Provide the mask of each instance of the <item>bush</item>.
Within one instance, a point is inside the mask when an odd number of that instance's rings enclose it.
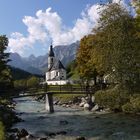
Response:
[[[133,113],[133,109],[134,110],[131,103],[127,102],[129,103],[126,103],[126,104],[122,106],[122,111],[126,113]]]
[[[130,100],[131,103],[133,108],[134,108],[134,112],[136,113],[140,113],[140,96],[135,98],[132,97]]]
[[[0,120],[0,140],[5,140],[5,132],[4,127],[2,122]]]
[[[129,102],[122,106],[122,108],[123,112],[128,113],[137,113],[135,114],[140,113],[140,95],[136,95],[138,96],[134,96],[130,97],[130,102]]]
[[[129,100],[129,94],[128,96],[127,91],[125,91],[119,90],[119,87],[117,86],[111,89],[98,91],[95,94],[95,99],[96,103],[103,107],[108,108],[109,108],[114,111],[116,110],[121,111],[122,111],[122,106],[128,102]]]

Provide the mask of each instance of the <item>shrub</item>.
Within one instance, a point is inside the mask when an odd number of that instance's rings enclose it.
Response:
[[[134,113],[140,113],[140,96],[135,98],[132,97],[130,100],[131,103],[134,109]]]
[[[131,97],[130,98],[130,102],[129,102],[122,106],[122,108],[123,112],[128,113],[140,113],[140,95],[135,95]]]
[[[129,94],[128,96],[127,91],[121,90],[120,90],[118,86],[115,87],[111,89],[98,91],[95,94],[95,99],[96,103],[103,107],[107,108],[111,108],[110,109],[115,111],[116,110],[121,111],[122,109],[122,105],[126,104],[129,100]]]
[[[126,104],[122,106],[122,111],[126,113],[133,113],[133,109],[134,110],[131,103],[129,102],[127,103]]]

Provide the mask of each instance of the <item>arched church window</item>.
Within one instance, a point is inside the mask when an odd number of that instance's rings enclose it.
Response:
[[[60,73],[56,72],[56,76],[58,76],[58,74]]]

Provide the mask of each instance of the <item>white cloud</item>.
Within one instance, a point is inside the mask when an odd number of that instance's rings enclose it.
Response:
[[[58,14],[57,12],[53,12],[51,8],[49,8],[44,12],[41,10],[37,11],[35,17],[27,16],[24,17],[22,21],[27,27],[27,32],[28,32],[27,36],[24,36],[23,34],[16,32],[11,34],[9,41],[9,48],[11,52],[17,52],[21,54],[21,55],[25,54],[27,49],[33,47],[33,45],[37,42],[46,43],[51,40],[52,40],[54,45],[64,45],[69,44],[81,39],[83,36],[89,34],[92,30],[95,24],[96,25],[99,18],[99,13],[102,9],[100,5],[96,4],[95,5],[89,6],[81,13],[81,18],[78,18],[75,23],[73,28],[66,28],[66,26],[62,23],[62,19]],[[118,3],[119,0],[115,0],[113,1]]]

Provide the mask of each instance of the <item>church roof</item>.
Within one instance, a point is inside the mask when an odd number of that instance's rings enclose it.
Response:
[[[65,68],[61,62],[60,60],[58,61],[56,61],[50,68],[50,69],[47,70],[49,71],[62,69],[66,69]]]
[[[49,55],[48,53],[49,57],[54,57],[54,54],[52,44],[50,47]]]

